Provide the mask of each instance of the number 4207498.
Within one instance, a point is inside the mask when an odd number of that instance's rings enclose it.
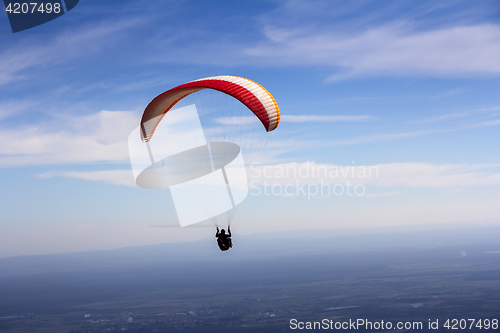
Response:
[[[478,319],[480,320],[472,319],[448,319],[443,326],[448,329],[456,329],[454,330],[460,329],[464,330],[465,329],[470,329],[474,328],[479,329],[498,329],[499,325],[499,319]]]
[[[61,12],[61,4],[57,3],[51,4],[53,3],[9,3],[7,7],[6,6],[6,11],[11,14],[45,13],[49,14],[52,13],[56,13],[56,14]]]

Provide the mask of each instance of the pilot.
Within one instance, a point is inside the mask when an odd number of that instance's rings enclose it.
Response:
[[[217,231],[215,237],[217,237],[217,243],[221,251],[226,251],[230,248],[232,248],[231,233],[229,225],[228,227],[228,234],[226,234],[224,229],[222,229],[219,233],[219,229],[217,226]]]

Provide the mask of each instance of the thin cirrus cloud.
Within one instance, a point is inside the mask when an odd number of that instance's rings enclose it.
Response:
[[[266,181],[269,186],[275,185],[328,184],[343,184],[348,181],[352,183],[359,183],[381,187],[405,186],[410,187],[448,188],[467,186],[500,186],[500,178],[499,165],[480,165],[458,164],[437,165],[428,163],[391,163],[374,165],[356,166],[350,165],[346,166],[329,164],[320,164],[313,162],[290,163],[261,166],[254,166],[252,175],[260,182]]]
[[[73,178],[96,182],[103,182],[115,185],[127,186],[132,187],[136,187],[136,186],[132,172],[129,168],[125,170],[108,170],[85,172],[81,172],[75,171],[55,173],[53,172],[49,172],[39,175],[40,178],[49,178],[56,177]]]
[[[284,115],[281,117],[281,121],[286,122],[298,123],[321,122],[351,122],[371,120],[373,117],[366,115],[356,116],[334,115],[325,115],[327,116],[319,115]]]
[[[468,130],[472,128],[488,127],[500,125],[500,119],[491,119],[493,120],[481,121],[477,121],[470,124],[450,127],[446,128],[404,132],[379,134],[363,136],[353,137],[329,142],[328,144],[334,146],[361,144],[365,143],[386,141],[403,139],[404,138],[423,136],[433,134],[451,132]],[[454,119],[451,115],[442,119]],[[425,122],[414,122],[417,124]]]
[[[357,116],[335,115],[282,115],[280,118],[280,122],[300,123],[329,122],[353,122],[370,120],[374,117],[366,115]],[[233,117],[222,117],[217,119],[216,121],[221,124],[232,125],[238,125],[257,122],[257,118],[252,116],[237,116]]]
[[[446,121],[467,118],[470,122],[470,118],[474,117],[477,119],[490,119],[496,117],[500,114],[500,107],[492,107],[490,108],[484,108],[459,112],[449,113],[431,117],[416,121],[413,123],[420,124],[425,124],[436,123]]]
[[[137,114],[131,111],[101,111],[94,114],[76,117],[62,117],[51,122],[37,125],[15,128],[0,128],[0,141],[7,143],[0,146],[0,167],[14,167],[24,165],[47,164],[72,164],[98,162],[112,162],[123,163],[128,161],[128,153],[127,140],[128,136],[138,123]]]
[[[500,187],[500,178],[499,165],[483,165],[455,164],[439,165],[427,163],[392,163],[373,165],[363,165],[359,166],[347,165],[319,164],[314,162],[294,163],[252,166],[250,170],[252,186],[300,186],[304,184],[347,184],[345,183],[371,185],[381,188],[386,188],[402,186],[413,188],[421,187],[432,188],[456,188],[468,186],[479,186]],[[57,177],[76,178],[96,182],[103,182],[109,184],[136,187],[131,170],[106,170],[106,171],[46,173],[39,176],[44,178]]]
[[[247,55],[275,64],[327,66],[338,73],[332,73],[328,79],[333,81],[363,76],[421,76],[444,77],[466,77],[496,75],[500,75],[500,26],[495,24],[484,24],[468,26],[456,26],[427,31],[417,31],[408,24],[398,24],[375,27],[356,34],[341,34],[331,31],[304,29],[285,29],[274,26],[268,26],[263,30],[267,40],[245,50]]]
[[[2,60],[0,64],[0,86],[28,78],[32,75],[31,70],[39,68],[43,68],[48,64],[55,65],[59,65],[73,59],[81,58],[83,53],[89,55],[81,50],[89,50],[96,55],[103,49],[107,48],[115,41],[117,33],[137,26],[143,22],[133,18],[132,20],[112,22],[112,23],[83,26],[79,31],[57,35],[54,39],[47,40],[43,45],[32,40],[29,46],[21,43],[0,53]]]
[[[14,102],[10,101],[4,102],[0,102],[0,120],[6,119],[7,118],[13,115],[18,114],[37,105],[37,102],[30,100],[25,99],[21,102]]]
[[[128,136],[138,123],[138,115],[131,111],[101,111],[90,115],[74,117],[67,117],[59,116],[51,121],[33,126],[29,125],[16,128],[0,128],[0,140],[8,143],[0,147],[0,167],[6,168],[27,165],[75,164],[101,162],[128,163],[128,151],[127,140]],[[369,116],[331,116],[309,115],[287,115],[282,118],[282,122],[301,123],[319,122],[362,121],[372,118]],[[246,117],[232,117],[220,118],[216,121],[222,124],[244,124],[258,121],[256,117],[250,116]]]

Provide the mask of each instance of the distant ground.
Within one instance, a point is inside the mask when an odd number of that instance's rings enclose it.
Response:
[[[356,332],[447,332],[455,330],[470,332],[497,332],[500,314],[500,227],[427,230],[375,230],[363,234],[355,233],[301,232],[283,237],[279,235],[263,235],[235,238],[235,248],[229,253],[218,252],[214,240],[186,244],[166,245],[72,254],[8,258],[0,259],[0,332],[275,332],[308,331],[309,324],[318,331],[333,331],[343,327]],[[429,330],[429,325],[437,325],[437,329]]]

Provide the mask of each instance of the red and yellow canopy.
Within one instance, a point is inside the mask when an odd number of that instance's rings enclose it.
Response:
[[[146,108],[141,119],[141,138],[143,142],[149,141],[152,137],[156,128],[166,113],[179,101],[188,95],[203,89],[214,89],[229,95],[237,99],[252,111],[259,119],[267,131],[272,131],[278,126],[280,119],[280,111],[278,106],[272,95],[263,87],[257,83],[248,79],[240,77],[227,75],[222,75],[196,80],[180,85],[165,92],[159,95],[152,100]]]

